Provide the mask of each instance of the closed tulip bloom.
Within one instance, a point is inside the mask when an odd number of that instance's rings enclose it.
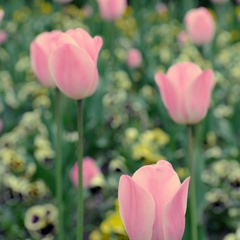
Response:
[[[184,63],[178,63],[169,68],[166,75],[159,72],[155,74],[155,80],[159,88],[163,102],[169,113],[169,114],[174,121],[179,124],[195,124],[201,121],[205,116],[209,107],[211,98],[211,93],[215,84],[213,71],[209,69],[204,71],[202,71],[200,67],[195,64],[190,62]]]
[[[35,40],[31,43],[30,47],[30,51],[31,63],[33,70],[38,80],[45,86],[51,88],[55,87],[56,85],[49,71],[48,64],[49,57],[51,53],[57,46],[58,39],[62,32],[58,31],[53,31],[51,32],[45,32],[38,35]]]
[[[137,49],[133,48],[134,49],[130,49],[129,53],[128,51],[127,63],[130,68],[136,68],[140,66],[142,62],[142,56],[141,52]]]
[[[101,17],[105,20],[115,20],[121,17],[125,11],[125,10],[127,6],[127,0],[97,0],[100,12]]]
[[[185,227],[185,215],[187,203],[188,186],[190,178],[187,178],[181,185],[181,183],[177,174],[170,163],[164,160],[160,160],[154,165],[145,166],[136,171],[132,177],[125,175],[121,176],[119,184],[118,197],[121,217],[130,240],[180,240],[183,235]]]
[[[93,159],[89,157],[85,157],[83,160],[83,182],[83,187],[87,188],[92,186],[91,185],[91,184],[94,180],[96,178],[102,175],[100,168],[98,167]],[[75,187],[79,186],[78,185],[78,165],[76,162],[72,169],[70,175],[71,180]]]
[[[93,38],[84,30],[79,28],[74,30],[69,30],[59,38],[58,46],[51,54],[49,61],[49,69],[54,80],[58,88],[66,95],[71,98],[76,99],[80,99],[85,98],[93,94],[97,88],[98,82],[98,77],[97,60],[99,52],[102,46],[102,38],[98,36]]]
[[[213,40],[215,32],[215,22],[212,16],[209,11],[205,8],[203,7],[199,7],[201,8],[193,9],[191,10],[186,13],[184,20],[187,30],[191,37],[194,43],[198,45],[202,45],[210,43]]]

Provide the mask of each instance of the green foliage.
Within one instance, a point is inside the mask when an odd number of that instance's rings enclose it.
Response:
[[[236,223],[229,218],[229,208],[228,204],[222,212],[214,212],[214,207],[206,201],[206,196],[217,186],[205,185],[202,180],[202,175],[216,163],[223,159],[240,161],[239,149],[240,71],[239,65],[240,35],[237,28],[239,8],[230,2],[224,5],[228,11],[222,11],[220,5],[206,4],[213,7],[212,11],[218,24],[214,42],[205,48],[198,48],[192,43],[181,44],[175,40],[184,27],[182,20],[185,13],[191,6],[198,6],[198,2],[190,1],[182,7],[175,1],[170,1],[166,13],[158,14],[155,9],[156,1],[132,2],[123,17],[114,22],[105,22],[99,16],[96,1],[74,1],[77,5],[61,6],[53,2],[40,0],[30,1],[18,1],[0,1],[0,5],[6,12],[0,27],[8,32],[8,40],[0,46],[0,111],[4,126],[0,136],[0,184],[2,195],[0,199],[0,239],[25,239],[30,237],[28,230],[24,225],[24,218],[27,211],[31,206],[55,202],[55,150],[55,108],[53,91],[46,89],[40,85],[32,72],[29,55],[29,44],[41,32],[56,29],[64,31],[71,28],[82,27],[90,32],[92,36],[99,35],[103,37],[104,43],[98,60],[99,76],[99,85],[95,94],[84,100],[84,155],[93,157],[104,174],[105,184],[86,189],[84,193],[85,200],[86,236],[95,230],[106,239],[121,239],[122,235],[116,232],[114,226],[108,232],[104,232],[104,224],[111,222],[120,226],[118,212],[113,203],[117,197],[118,181],[122,173],[131,175],[140,167],[157,161],[160,156],[171,162],[182,180],[187,177],[186,130],[185,126],[175,124],[170,118],[163,104],[154,80],[154,75],[158,70],[164,73],[175,62],[193,61],[204,69],[213,68],[217,84],[213,93],[211,107],[205,119],[194,128],[195,144],[195,168],[197,175],[197,188],[198,220],[201,225],[201,239],[207,239],[206,235],[217,238],[237,229]],[[62,96],[62,141],[63,163],[64,221],[69,240],[75,239],[77,193],[69,177],[71,169],[76,160],[76,103]],[[144,60],[139,68],[131,69],[126,64],[127,53],[131,47],[140,49]],[[91,4],[94,13],[89,18],[80,7],[86,3]],[[190,239],[190,217],[188,209],[186,216],[186,227],[184,239]],[[161,138],[154,135],[160,131],[169,138],[164,144],[160,144]],[[225,192],[226,184],[217,187]],[[214,222],[214,227],[208,228],[209,221]],[[116,213],[117,219],[111,220]]]

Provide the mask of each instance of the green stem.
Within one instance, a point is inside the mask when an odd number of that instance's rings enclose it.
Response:
[[[78,148],[77,152],[78,170],[78,213],[77,232],[77,240],[82,240],[83,238],[83,221],[84,217],[83,198],[83,187],[82,168],[83,148],[83,141],[82,143],[83,135],[83,123],[82,104],[82,100],[77,100],[77,113],[78,133]]]
[[[193,144],[192,127],[191,125],[187,125],[187,129],[188,145],[188,152],[189,170],[191,178],[190,185],[190,203],[191,221],[191,240],[197,240],[198,238],[197,219],[196,197],[196,191],[195,176],[194,171],[193,152]]]
[[[109,32],[111,33],[110,39],[111,53],[111,64],[112,69],[114,69],[115,57],[116,59],[115,52],[114,54],[116,45],[115,43],[116,41],[115,36],[116,38],[115,33],[116,29],[115,25],[115,21],[111,21],[110,23],[109,21],[110,28]]]
[[[63,216],[63,212],[62,195],[62,168],[61,149],[61,113],[60,100],[61,94],[58,88],[56,88],[55,95],[55,101],[56,107],[55,105],[56,111],[56,128],[57,126],[56,133],[56,191],[57,205],[59,213],[58,220],[58,238],[59,240],[63,240],[64,238]]]

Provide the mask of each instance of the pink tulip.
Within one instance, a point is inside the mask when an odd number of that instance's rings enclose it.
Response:
[[[205,8],[201,7],[197,9],[193,9],[187,12],[184,19],[188,33],[189,33],[193,41],[194,42],[198,45],[203,45],[209,43],[213,40],[215,32],[215,23],[213,18],[209,11]]]
[[[183,235],[185,227],[185,215],[187,203],[188,186],[190,178],[187,178],[181,185],[181,183],[177,174],[170,163],[164,160],[160,160],[154,165],[150,165],[142,167],[134,173],[132,178],[126,175],[121,176],[119,184],[118,197],[121,217],[130,240],[180,240]]]
[[[2,30],[0,30],[0,45],[6,42],[6,41],[8,37],[8,35],[6,31]]]
[[[71,98],[76,99],[80,99],[85,98],[93,94],[97,88],[98,82],[98,77],[97,60],[99,52],[102,46],[102,38],[98,36],[93,38],[84,30],[79,28],[74,30],[69,30],[61,36],[58,40],[58,46],[51,54],[49,60],[49,68],[51,75],[55,82],[58,88],[66,95]]]
[[[130,50],[128,54],[127,61],[128,66],[131,68],[136,68],[140,66],[142,61],[142,56],[141,52],[137,49],[134,49],[134,48]]]
[[[213,89],[215,83],[214,78],[213,71],[209,69],[204,71],[201,70],[200,67],[195,64],[190,62],[184,63],[178,63],[169,68],[166,75],[159,72],[155,74],[155,80],[159,88],[162,98],[163,102],[169,113],[171,117],[176,123],[183,124],[193,124],[197,123],[202,120],[205,116],[207,112],[208,108],[210,104],[211,93]]]
[[[101,171],[93,159],[89,157],[85,157],[83,160],[83,187],[87,188],[90,187],[93,179],[101,174]],[[76,162],[71,170],[70,177],[75,187],[79,186],[78,185],[78,165]]]
[[[4,10],[0,9],[0,22],[1,22],[3,18],[5,13]]]
[[[32,67],[35,74],[40,82],[45,86],[51,88],[55,87],[56,85],[49,71],[48,66],[48,62],[50,54],[57,46],[59,36],[61,35],[61,31],[53,31],[51,32],[46,32],[42,33],[36,37],[36,39],[31,43],[30,48],[30,54]]]
[[[101,17],[105,20],[115,20],[121,17],[125,11],[125,10],[127,6],[127,1],[125,0],[97,0],[98,2],[100,13]]]

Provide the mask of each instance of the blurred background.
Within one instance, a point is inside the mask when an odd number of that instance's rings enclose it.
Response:
[[[201,239],[223,240],[240,239],[240,154],[239,150],[240,138],[240,6],[238,1],[216,0],[159,1],[151,0],[128,1],[129,5],[122,16],[115,20],[107,21],[100,16],[97,0],[76,0],[65,4],[44,0],[0,0],[0,9],[4,9],[4,15],[0,25],[0,208],[0,240],[47,239],[56,239],[57,210],[55,200],[55,114],[54,90],[43,87],[36,78],[31,67],[29,45],[39,33],[57,29],[63,31],[76,28],[84,28],[93,36],[98,35],[103,38],[104,43],[98,59],[99,85],[95,94],[84,100],[84,155],[92,158],[101,173],[84,189],[85,209],[85,239],[95,240],[102,239],[128,239],[119,215],[117,197],[119,177],[123,174],[131,175],[141,166],[154,163],[161,159],[166,159],[172,163],[182,182],[189,174],[187,168],[187,152],[186,127],[173,122],[164,106],[154,79],[155,72],[165,73],[173,63],[190,61],[195,63],[203,69],[213,69],[216,83],[212,96],[211,106],[205,119],[194,127],[195,159],[196,167],[198,219]],[[70,177],[72,169],[76,161],[77,123],[76,103],[62,95],[62,147],[63,159],[64,225],[68,240],[75,239],[77,191]],[[209,45],[197,46],[185,33],[184,17],[187,11],[204,5],[214,18],[216,29],[213,41]],[[137,49],[141,57],[137,65],[128,62],[129,53],[132,49]],[[187,210],[184,240],[190,239],[190,218]]]

